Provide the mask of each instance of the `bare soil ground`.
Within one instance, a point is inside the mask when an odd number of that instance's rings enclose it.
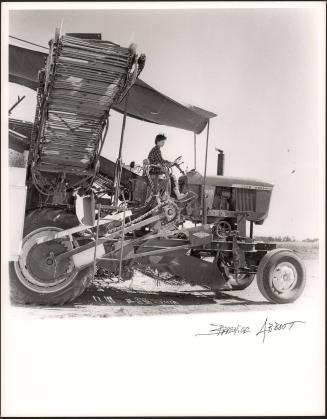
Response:
[[[247,289],[240,291],[227,291],[214,293],[198,286],[168,284],[163,281],[158,281],[140,272],[136,271],[132,279],[128,281],[119,282],[99,277],[73,304],[62,307],[15,307],[15,311],[20,314],[24,314],[38,318],[61,318],[98,317],[103,318],[115,316],[133,316],[188,313],[231,312],[272,310],[278,310],[279,305],[268,303],[258,290],[256,279]],[[280,243],[278,247],[286,247],[298,252],[304,261],[307,273],[307,280],[306,287],[301,297],[293,304],[284,304],[283,308],[292,309],[296,303],[297,308],[305,307],[309,304],[313,304],[315,297],[322,289],[324,278],[319,274],[318,247],[316,243],[289,242],[291,243]]]

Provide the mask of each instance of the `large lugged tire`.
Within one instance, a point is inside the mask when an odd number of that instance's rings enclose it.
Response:
[[[92,278],[92,267],[85,268],[79,271],[75,267],[73,261],[69,259],[61,261],[55,261],[55,255],[69,249],[69,242],[54,240],[42,243],[37,246],[36,239],[45,235],[50,236],[56,232],[65,229],[73,227],[79,224],[77,217],[73,214],[60,209],[47,208],[32,211],[26,217],[24,227],[24,236],[21,253],[17,262],[10,262],[9,268],[11,301],[14,303],[25,304],[52,305],[62,305],[76,299],[85,289],[89,284]]]
[[[275,303],[291,303],[298,299],[304,290],[306,279],[306,274],[304,265],[301,259],[293,252],[287,249],[275,249],[266,253],[260,263],[257,274],[257,279],[258,287],[263,296],[269,301]]]

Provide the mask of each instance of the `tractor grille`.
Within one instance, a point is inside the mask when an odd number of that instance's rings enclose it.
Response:
[[[235,210],[238,211],[248,211],[253,212],[255,211],[256,199],[256,190],[250,189],[246,189],[236,188],[234,189],[235,199]]]

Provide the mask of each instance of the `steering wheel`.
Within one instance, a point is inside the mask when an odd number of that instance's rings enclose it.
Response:
[[[180,160],[182,160],[182,156],[180,156],[176,158],[173,163],[171,167],[174,166],[176,166],[180,172],[184,175],[185,175],[185,174],[184,170],[179,166],[184,163]]]

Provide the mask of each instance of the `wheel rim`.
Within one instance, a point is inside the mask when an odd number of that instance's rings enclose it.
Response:
[[[278,293],[287,293],[296,287],[298,280],[298,274],[296,268],[292,263],[288,262],[283,262],[278,264],[275,268],[272,273],[272,284]]]
[[[49,293],[62,290],[73,281],[77,273],[72,259],[68,259],[61,261],[56,261],[55,256],[64,251],[72,249],[71,242],[52,240],[37,245],[37,240],[41,237],[47,236],[47,238],[54,237],[54,234],[62,229],[55,227],[45,227],[36,230],[27,235],[23,240],[22,249],[18,260],[15,264],[15,270],[19,280],[28,289],[42,293]]]

